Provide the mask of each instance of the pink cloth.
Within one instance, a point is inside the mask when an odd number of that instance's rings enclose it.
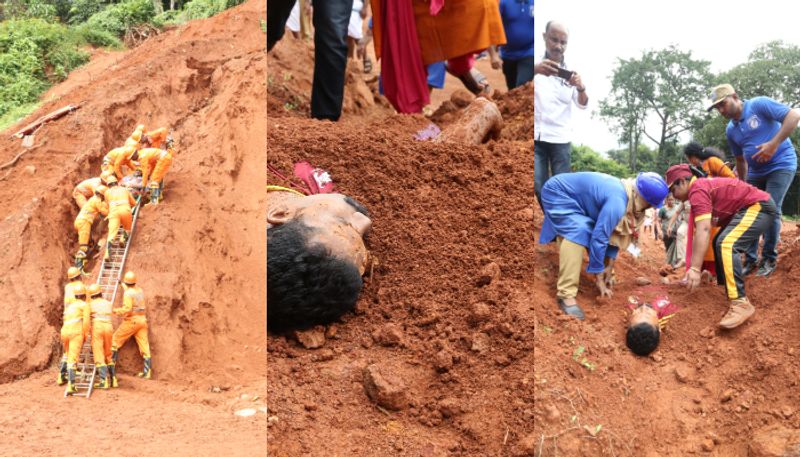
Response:
[[[407,0],[382,0],[381,17],[375,19],[382,22],[383,34],[382,38],[381,75],[384,94],[396,110],[401,113],[418,113],[430,102],[426,71],[424,66],[416,29],[414,13],[411,2]]]
[[[440,12],[444,5],[444,0],[431,0],[430,5],[430,15],[432,16],[436,16]]]
[[[475,59],[474,54],[470,53],[471,54],[464,55],[454,58],[448,60],[447,63],[448,67],[448,71],[455,76],[459,76],[464,74],[470,71],[474,65]]]
[[[327,193],[333,193],[336,188],[329,173],[325,170],[315,167],[308,162],[299,162],[294,165],[294,175],[305,183],[309,190],[308,195]]]

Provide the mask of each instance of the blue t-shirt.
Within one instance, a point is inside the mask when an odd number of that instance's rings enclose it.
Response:
[[[748,165],[748,176],[761,177],[777,170],[797,170],[797,158],[793,146],[788,138],[782,142],[769,162],[761,163],[753,159],[753,155],[758,152],[757,146],[767,142],[780,130],[782,122],[790,111],[789,107],[767,97],[756,97],[749,100],[744,100],[742,115],[740,120],[730,120],[726,129],[726,134],[729,147],[734,155],[738,157],[743,155]]]
[[[499,8],[507,40],[507,44],[500,47],[501,59],[518,60],[528,57],[534,57],[534,29],[533,0],[500,0]]]
[[[589,264],[586,271],[590,273],[599,273],[603,271],[605,257],[616,258],[619,248],[608,244],[613,231],[625,215],[628,201],[626,192],[621,180],[612,176],[595,172],[576,172],[556,175],[548,180],[542,188],[541,197],[544,219],[539,242],[543,244],[549,243],[559,236],[589,249]]]

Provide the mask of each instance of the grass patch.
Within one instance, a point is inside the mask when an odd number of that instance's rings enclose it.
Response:
[[[0,117],[0,132],[4,131],[9,127],[36,110],[41,106],[42,102],[39,101],[18,106],[10,110]]]

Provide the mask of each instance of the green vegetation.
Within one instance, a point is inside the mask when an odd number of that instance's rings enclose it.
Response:
[[[107,2],[99,0],[0,0],[0,128],[5,128],[36,108],[40,95],[52,85],[65,79],[69,72],[87,62],[90,56],[87,46],[122,49],[122,41],[131,30],[142,25],[161,27],[166,24],[178,24],[189,20],[208,17],[239,4],[244,0],[192,0],[188,2],[172,0],[162,3],[151,0],[125,0],[118,2]]]
[[[629,177],[633,174],[628,167],[610,159],[605,158],[587,146],[582,145],[578,146],[573,145],[572,148],[571,164],[574,171],[592,171],[604,173],[621,178]]]

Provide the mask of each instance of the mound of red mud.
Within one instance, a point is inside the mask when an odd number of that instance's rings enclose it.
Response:
[[[35,135],[35,145],[13,166],[3,171],[0,189],[0,294],[3,298],[0,310],[0,383],[46,368],[60,353],[62,286],[78,242],[72,224],[78,210],[70,197],[74,184],[98,173],[103,154],[122,143],[140,121],[149,127],[170,126],[176,140],[177,158],[166,178],[165,204],[142,209],[126,267],[135,271],[146,294],[154,370],[158,380],[208,385],[209,380],[227,384],[263,377],[264,268],[263,181],[264,165],[266,57],[264,53],[265,36],[259,25],[266,12],[263,1],[254,0],[207,20],[193,22],[150,39],[132,51],[101,54],[42,97],[48,101],[25,122],[65,105],[83,103],[78,111],[41,128]],[[142,362],[132,341],[121,352],[120,370],[124,373],[139,371]],[[0,137],[0,163],[4,163],[22,151],[19,139]]]
[[[599,300],[591,276],[584,273],[578,298],[588,317],[580,323],[560,314],[554,297],[558,267],[558,255],[554,246],[536,246],[535,305],[535,430],[528,443],[541,456],[569,455],[580,456],[611,455],[675,456],[696,455],[734,456],[790,454],[761,452],[761,442],[788,449],[787,430],[800,428],[800,400],[797,394],[800,371],[795,359],[800,350],[800,326],[795,318],[798,292],[788,285],[800,280],[794,254],[797,248],[784,243],[778,269],[770,278],[747,277],[747,295],[758,310],[748,323],[732,331],[722,331],[715,326],[728,307],[723,289],[709,284],[691,293],[681,285],[661,284],[657,270],[664,260],[662,243],[646,237],[643,257],[636,260],[626,254],[618,262],[618,282],[612,299]],[[625,331],[628,317],[626,303],[630,294],[647,301],[662,293],[683,308],[668,323],[658,350],[648,358],[635,357],[625,346]],[[642,275],[651,279],[652,285],[638,287],[633,279]],[[787,231],[783,239],[790,242],[797,236]]]
[[[269,72],[267,81],[268,87],[268,117],[292,116],[308,117],[310,113],[310,103],[314,64],[314,53],[313,42],[294,38],[287,34],[270,52],[268,60]],[[369,83],[366,82],[365,77],[353,62],[347,68],[342,114],[366,115],[372,113],[386,114],[393,112],[387,100],[378,94],[378,85],[376,76],[369,77]]]
[[[423,117],[394,115],[372,120],[351,117],[337,124],[289,117],[268,118],[268,162],[285,171],[296,161],[306,160],[331,172],[339,190],[366,204],[373,216],[374,225],[368,244],[381,264],[366,283],[355,314],[328,328],[321,349],[307,350],[291,336],[268,335],[268,407],[272,416],[268,430],[269,449],[274,456],[324,455],[332,450],[354,456],[394,455],[511,455],[523,453],[521,439],[532,432],[533,399],[532,390],[533,361],[531,280],[534,264],[530,254],[533,189],[529,163],[534,142],[504,140],[479,146],[417,142],[411,136],[430,122]],[[378,404],[367,396],[366,385]]]

